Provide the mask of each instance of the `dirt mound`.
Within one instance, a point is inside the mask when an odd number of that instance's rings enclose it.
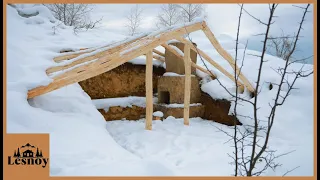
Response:
[[[80,85],[87,94],[93,99],[112,98],[119,97],[138,96],[145,97],[145,65],[136,65],[129,63],[125,63],[110,71],[89,79],[79,82]],[[192,78],[192,86],[191,103],[201,103],[201,106],[190,107],[190,117],[200,117],[204,119],[212,120],[219,123],[232,126],[234,117],[229,115],[228,115],[231,104],[229,101],[225,100],[212,99],[209,95],[201,91],[199,87],[199,83],[197,78]],[[163,68],[153,66],[153,92],[156,93],[158,88],[158,79],[159,79],[159,92],[159,100],[168,99],[163,101],[169,101],[161,103],[183,103],[184,85],[184,77],[173,77],[167,76],[159,78],[167,71]],[[102,109],[98,109],[107,121],[114,120],[120,120],[124,118],[128,120],[137,120],[145,116],[145,108],[139,107],[138,106],[126,107],[115,106],[110,108],[107,112]],[[177,118],[183,118],[183,108],[165,108],[155,105],[153,109],[162,111]],[[243,125],[238,120],[237,119],[237,125]]]
[[[230,126],[233,126],[234,124],[234,116],[230,115],[228,115],[231,104],[231,102],[223,99],[222,100],[218,99],[212,99],[212,97],[206,93],[202,92],[201,97],[201,103],[205,106],[205,110],[203,118],[208,120],[212,120],[216,122]],[[237,125],[242,125],[242,123],[237,119],[236,121]]]
[[[145,96],[145,69],[146,69],[145,65],[134,65],[130,63],[125,63],[114,69],[105,73],[99,75],[83,81],[79,82],[80,85],[83,89],[92,99],[113,98],[117,97],[138,96]],[[153,81],[154,93],[157,89],[157,77],[162,75],[165,73],[165,69],[161,67],[157,67],[153,66]]]
[[[99,109],[99,111],[104,117],[106,121],[116,120],[120,120],[124,118],[128,120],[137,120],[142,118],[145,117],[146,112],[145,108],[133,105],[132,107],[124,107],[116,106],[110,107],[108,111],[106,112],[105,110],[101,109]]]

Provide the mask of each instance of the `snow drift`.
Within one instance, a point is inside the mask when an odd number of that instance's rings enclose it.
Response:
[[[50,175],[161,175],[165,174],[172,175],[172,172],[157,162],[144,161],[119,146],[113,139],[105,128],[105,121],[103,117],[97,110],[90,98],[81,88],[78,84],[73,84],[42,96],[27,101],[27,90],[40,85],[45,85],[52,80],[44,73],[47,68],[53,65],[53,57],[58,56],[60,49],[88,47],[94,46],[103,39],[114,40],[123,39],[124,37],[118,34],[98,32],[94,30],[80,35],[73,34],[72,27],[58,27],[58,30],[54,35],[52,27],[59,25],[59,21],[53,18],[45,7],[41,6],[30,7],[26,6],[22,8],[17,7],[19,11],[11,6],[7,6],[7,69],[8,73],[7,78],[7,133],[50,133]],[[27,18],[21,16],[18,12],[36,15]],[[150,167],[155,167],[156,171]]]

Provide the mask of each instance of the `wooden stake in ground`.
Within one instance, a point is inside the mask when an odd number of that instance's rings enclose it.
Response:
[[[152,50],[146,53],[146,112],[145,129],[148,130],[152,130],[153,106],[153,85],[152,81],[153,73],[152,75],[153,67],[152,63],[153,59],[153,55]]]
[[[187,44],[185,44],[184,47],[184,59],[185,73],[185,77],[184,102],[184,125],[189,125],[189,113],[190,101],[190,97],[191,79],[191,69],[190,52],[190,46]]]

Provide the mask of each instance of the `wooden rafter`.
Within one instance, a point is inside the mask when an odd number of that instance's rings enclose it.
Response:
[[[179,60],[184,61],[184,57],[177,52],[174,48],[170,47],[171,46],[165,43],[164,43],[160,45],[162,46],[167,50],[174,54],[174,55],[178,57]],[[216,78],[214,75],[207,70],[206,69],[201,67],[202,66],[199,66],[193,62],[191,60],[191,66],[211,76],[213,76],[214,80]]]
[[[55,66],[47,69],[46,72],[48,74],[63,70],[76,66],[76,65],[91,61],[93,60],[101,57],[110,55],[117,52],[126,47],[131,43],[133,43],[141,39],[142,37],[141,38],[137,38],[130,41],[111,48],[107,49],[103,51],[98,52],[95,54],[91,55],[81,58],[77,59],[70,63],[65,65]],[[72,56],[74,58],[70,59],[66,59],[68,60],[70,60],[80,57],[78,56],[85,54],[83,53],[77,53]],[[93,50],[88,52],[87,53],[93,52]],[[62,58],[64,57],[62,56],[61,56]],[[67,56],[70,57],[72,57],[71,56]],[[112,45],[111,43],[110,45]],[[106,47],[108,47],[107,45]],[[65,58],[64,60],[66,60]]]
[[[85,48],[81,49],[79,50],[81,51],[70,53],[69,53],[66,55],[62,55],[54,58],[53,60],[56,62],[60,62],[66,60],[71,60],[78,57],[79,56],[86,53],[90,53],[98,49],[86,50],[89,48],[83,49]],[[109,50],[113,49],[113,51],[117,51],[125,46],[141,39],[146,36],[142,36],[140,37],[134,38],[131,40],[127,42],[120,44],[117,46],[113,47],[107,50]],[[121,41],[119,42],[115,42],[107,45],[103,47],[97,49],[105,48],[109,47],[113,45],[121,42]]]
[[[250,92],[254,92],[254,89],[250,82],[247,79],[242,73],[236,65],[235,67],[235,62],[231,55],[225,50],[224,49],[220,44],[208,27],[204,21],[203,23],[203,27],[202,29],[204,33],[207,37],[211,43],[217,51],[231,66],[235,71],[236,69],[236,73],[239,74],[239,77]]]
[[[218,42],[208,27],[205,22],[199,22],[184,27],[178,28],[155,34],[139,37],[123,43],[112,48],[112,44],[108,45],[110,48],[103,51],[97,51],[97,53],[92,53],[98,49],[88,50],[83,50],[54,58],[54,61],[58,62],[58,63],[64,60],[70,60],[70,63],[46,69],[48,74],[53,73],[53,82],[46,86],[36,87],[28,92],[28,98],[32,98],[65,86],[71,84],[90,78],[111,70],[128,61],[142,55],[146,55],[151,52],[151,54],[154,59],[164,62],[164,53],[163,53],[153,48],[155,48],[160,45],[175,54],[179,60],[185,61],[185,57],[181,55],[173,48],[169,46],[166,42],[173,39],[176,39],[183,43],[191,49],[199,53],[203,58],[229,78],[234,81],[234,77],[206,54],[198,48],[194,47],[191,42],[181,37],[185,34],[199,30],[203,31],[214,47],[223,58],[226,59],[229,64],[239,72],[239,68],[234,66],[235,63],[230,54],[227,53]],[[239,77],[242,82],[239,82],[242,93],[244,85],[250,92],[255,92],[252,86],[242,73],[240,73]],[[211,76],[213,74],[206,69],[196,64],[189,58],[190,64],[193,67]],[[79,56],[86,53],[91,53],[90,55],[80,58]],[[106,46],[102,48],[108,48]]]
[[[197,47],[196,47],[189,41],[181,37],[177,37],[176,39],[181,42],[190,46],[190,48],[196,52],[213,66],[216,68],[226,76],[234,82],[235,82],[235,80],[234,76],[227,71],[221,66],[213,60],[205,53]],[[241,93],[244,91],[244,87],[243,83],[238,81],[238,83],[239,89]]]
[[[153,58],[162,62],[165,62],[165,58],[164,57],[156,56],[158,55],[153,55]]]
[[[28,98],[32,98],[39,95],[50,92],[56,89],[58,89],[67,85],[81,81],[98,75],[117,67],[122,64],[130,60],[147,53],[148,51],[153,49],[161,44],[166,42],[172,39],[177,36],[180,36],[184,34],[196,31],[201,29],[203,25],[202,24],[203,22],[200,23],[197,23],[170,31],[161,34],[151,38],[146,42],[144,44],[134,48],[134,50],[127,52],[123,54],[119,53],[114,53],[110,55],[101,57],[95,61],[75,68],[64,73],[59,78],[53,77],[54,81],[49,84],[50,85],[37,87],[33,89],[28,92]]]
[[[155,49],[153,49],[153,52],[161,56],[165,57],[165,54]]]

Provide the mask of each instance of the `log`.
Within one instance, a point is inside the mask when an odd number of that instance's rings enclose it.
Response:
[[[145,129],[148,130],[152,130],[152,126],[153,110],[153,84],[152,80],[153,74],[152,75],[153,67],[153,63],[152,65],[153,57],[152,51],[149,51],[146,55],[146,74],[145,78],[146,86],[146,112]]]

